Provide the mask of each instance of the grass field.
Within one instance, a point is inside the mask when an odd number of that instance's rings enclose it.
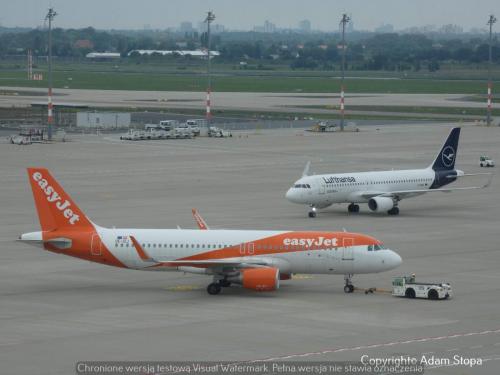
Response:
[[[204,91],[208,83],[201,65],[188,66],[185,70],[178,66],[153,64],[123,64],[117,65],[108,63],[98,64],[66,63],[68,64],[56,64],[54,70],[54,87],[60,88],[135,90],[170,91]],[[467,71],[452,70],[445,72],[412,74],[405,76],[391,72],[349,72],[345,84],[347,91],[351,93],[430,93],[483,94],[486,90],[485,81],[478,78],[485,74],[474,70]],[[213,90],[231,92],[333,93],[339,91],[340,82],[338,71],[292,71],[284,67],[279,67],[272,71],[259,71],[235,70],[229,65],[215,66],[212,82]],[[27,81],[25,70],[16,65],[2,64],[0,68],[0,86],[47,87],[47,76],[45,67],[41,65],[37,71],[44,74],[44,81]],[[495,77],[500,83],[500,77],[495,70]]]

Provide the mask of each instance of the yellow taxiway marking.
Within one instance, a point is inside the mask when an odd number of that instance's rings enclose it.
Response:
[[[202,289],[202,286],[198,285],[178,285],[174,286],[171,286],[163,288],[164,290],[171,291],[189,291],[198,290]]]
[[[293,274],[292,277],[292,279],[312,279],[314,276],[306,274]]]

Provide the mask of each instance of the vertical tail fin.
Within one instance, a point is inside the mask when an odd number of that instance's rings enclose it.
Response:
[[[460,133],[461,128],[457,127],[452,129],[449,135],[436,158],[431,166],[432,169],[436,171],[443,170],[452,170],[454,169],[456,157],[458,149],[458,145]]]
[[[58,229],[77,229],[82,230],[89,229],[93,229],[93,225],[79,208],[53,177],[47,169],[43,168],[27,168],[28,175],[34,198],[35,204],[37,210],[42,231],[50,231]]]

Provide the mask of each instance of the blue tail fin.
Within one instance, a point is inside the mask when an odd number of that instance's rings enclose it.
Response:
[[[456,127],[452,129],[449,135],[436,158],[435,159],[431,167],[434,171],[448,170],[452,170],[454,169],[456,157],[458,149],[458,144],[460,133],[461,128]]]

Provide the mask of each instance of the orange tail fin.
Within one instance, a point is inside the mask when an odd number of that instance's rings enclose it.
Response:
[[[80,230],[93,229],[93,225],[79,208],[53,177],[47,169],[43,168],[27,168],[28,175],[32,190],[36,207],[38,214],[42,231],[50,231],[58,229],[76,229]]]

